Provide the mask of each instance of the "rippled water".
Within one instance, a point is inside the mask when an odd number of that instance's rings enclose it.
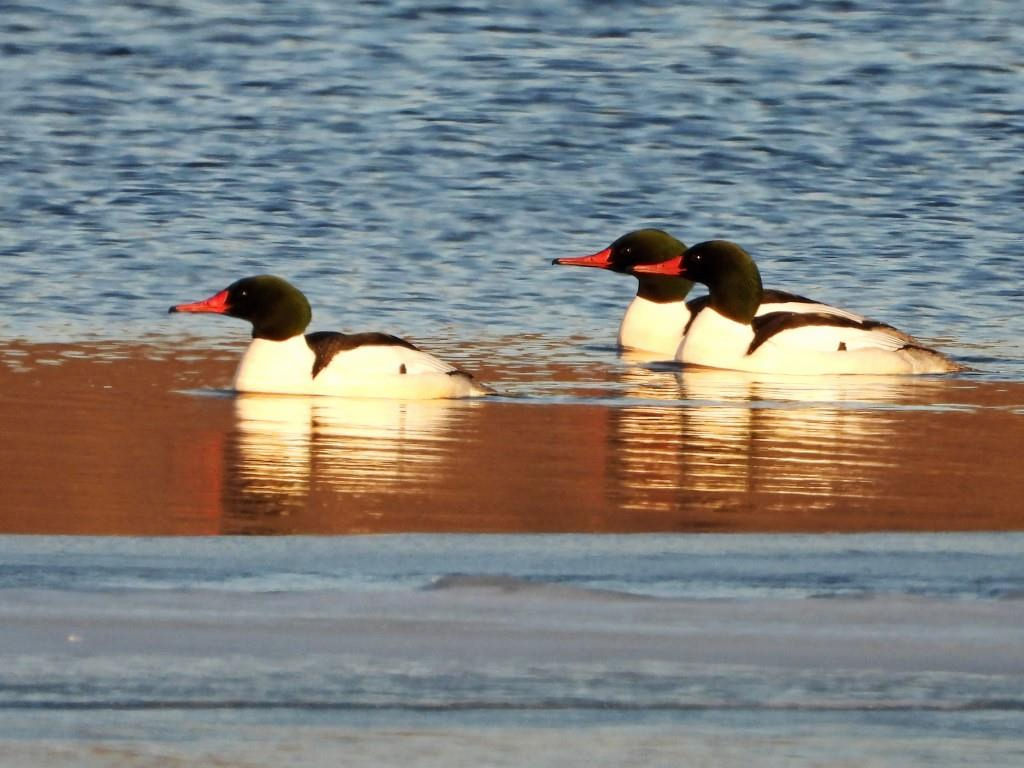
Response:
[[[483,370],[486,381],[493,373],[512,394],[473,401],[401,401],[230,394],[227,390],[236,351],[106,342],[72,345],[0,344],[0,417],[8,438],[0,443],[0,532],[63,534],[324,534],[402,532],[759,532],[1024,530],[1024,479],[1014,447],[1024,439],[1024,383],[937,377],[799,377],[774,380],[723,371],[693,371],[611,358],[606,365],[569,366],[541,358],[512,371]]]
[[[303,5],[203,2],[4,5],[0,133],[3,334],[34,339],[135,338],[193,333],[233,339],[227,328],[174,324],[161,313],[170,302],[205,294],[244,274],[270,270],[295,279],[313,300],[318,328],[390,329],[423,340],[537,334],[608,343],[631,287],[627,279],[549,268],[550,256],[589,252],[640,225],[661,225],[690,242],[719,236],[738,240],[758,257],[769,285],[799,290],[905,327],[995,376],[1017,376],[1024,370],[1020,305],[1024,257],[1024,96],[1018,80],[1024,61],[1024,8],[1013,2],[893,7],[887,3],[600,4],[536,2],[501,8],[475,2]]]
[[[205,764],[856,765],[1021,765],[1020,534],[950,532],[1021,530],[1024,297],[1024,6],[1017,2],[925,3],[485,3],[53,2],[0,4],[0,424],[0,531],[6,534],[336,534],[427,531],[429,536],[148,538],[0,537],[0,759],[38,766]],[[636,226],[662,226],[688,242],[727,236],[756,255],[768,286],[799,291],[899,325],[977,369],[950,377],[777,382],[657,365],[617,354],[611,342],[634,285],[622,276],[550,267],[551,257],[589,253]],[[311,296],[317,329],[394,331],[478,373],[507,396],[484,403],[346,403],[292,398],[228,397],[224,390],[248,329],[223,319],[167,317],[166,308],[258,271],[286,275]],[[921,536],[678,536],[703,531],[943,531]]]

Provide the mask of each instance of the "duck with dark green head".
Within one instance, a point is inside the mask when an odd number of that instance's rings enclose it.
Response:
[[[304,333],[313,316],[309,302],[299,290],[282,278],[270,275],[259,275],[241,279],[205,300],[172,306],[169,312],[221,314],[249,321],[252,325],[252,341],[242,357],[233,381],[233,388],[240,392],[415,399],[467,397],[491,394],[493,390],[476,382],[471,375],[459,370],[398,337],[380,333],[345,334],[336,332]]]
[[[849,313],[777,310],[765,312],[764,290],[756,263],[739,245],[725,240],[713,240],[694,245],[682,254],[661,263],[636,267],[637,272],[692,279],[709,287],[708,304],[697,312],[675,358],[687,365],[776,374],[898,374],[941,373],[963,369],[958,364],[893,327]]]
[[[627,233],[602,250],[587,256],[553,259],[552,264],[604,269],[621,274],[635,275],[638,281],[637,294],[627,308],[620,325],[617,340],[619,348],[651,353],[670,359],[675,353],[690,317],[685,299],[693,285],[692,281],[677,276],[636,274],[632,269],[638,265],[659,263],[685,252],[685,244],[660,229],[641,229]]]
[[[620,325],[617,342],[620,348],[656,354],[666,359],[674,358],[693,318],[709,302],[707,296],[685,301],[694,281],[677,273],[658,271],[647,268],[678,259],[687,249],[682,242],[662,230],[649,228],[632,231],[621,237],[603,250],[587,256],[554,259],[552,264],[598,268],[635,276],[638,281],[637,294],[627,309]],[[856,315],[785,291],[765,290],[756,311],[757,315],[779,311],[836,314],[854,319],[863,319]]]

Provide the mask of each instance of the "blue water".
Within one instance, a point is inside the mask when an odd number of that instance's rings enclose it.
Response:
[[[1024,282],[1024,92],[1024,8],[1018,3],[672,3],[527,2],[503,6],[465,0],[444,3],[88,2],[44,3],[4,3],[0,20],[0,173],[1,334],[30,340],[243,338],[246,329],[214,320],[189,323],[163,314],[170,303],[205,296],[244,274],[271,270],[293,279],[312,297],[318,328],[387,329],[435,346],[498,337],[610,341],[631,287],[626,278],[549,267],[550,257],[593,252],[632,227],[661,225],[689,242],[723,236],[739,241],[758,258],[767,283],[835,302],[905,328],[997,378],[1024,374],[1024,321],[1019,310]]]
[[[1024,4],[1017,2],[745,2],[731,3],[477,2],[66,2],[0,3],[0,338],[39,341],[139,340],[239,345],[248,329],[223,319],[167,317],[169,304],[202,298],[247,273],[274,272],[292,279],[311,297],[317,329],[394,331],[470,365],[476,353],[496,349],[493,370],[519,370],[552,355],[572,366],[615,361],[610,343],[633,285],[624,277],[550,267],[551,257],[593,252],[634,227],[661,226],[690,243],[721,236],[738,241],[756,257],[768,286],[795,290],[898,325],[996,379],[1024,378],[1024,88]],[[264,765],[415,764],[625,765],[1020,765],[1023,760],[1020,535],[887,537],[407,537],[162,540],[0,537],[0,763],[52,766],[170,762]]]
[[[1024,571],[1020,566],[1021,533],[929,535],[893,534],[763,536],[710,535],[686,536],[638,535],[567,536],[561,535],[497,535],[244,538],[227,537],[170,539],[83,537],[0,537],[0,590],[32,588],[64,592],[219,590],[244,593],[313,592],[328,590],[426,590],[446,586],[515,583],[564,586],[662,599],[789,599],[869,597],[931,597],[946,600],[1010,600],[1024,598]]]

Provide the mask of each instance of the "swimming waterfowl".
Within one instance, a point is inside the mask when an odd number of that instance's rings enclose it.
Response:
[[[620,348],[653,353],[672,359],[676,354],[693,316],[707,304],[708,296],[685,301],[694,281],[677,274],[641,270],[641,266],[661,263],[679,256],[687,249],[683,243],[663,230],[649,228],[628,232],[603,250],[587,256],[553,259],[552,264],[598,268],[622,274],[631,274],[638,279],[637,293],[627,309],[620,325],[617,341]],[[804,313],[817,312],[840,315],[853,320],[862,320],[860,316],[788,292],[766,290],[756,314],[781,311]]]
[[[299,290],[282,278],[270,275],[258,275],[241,279],[205,300],[172,306],[168,312],[221,314],[249,321],[252,325],[252,341],[242,357],[233,381],[233,388],[240,392],[418,399],[470,397],[492,394],[493,390],[476,382],[471,375],[421,350],[403,339],[383,333],[371,333],[305,332],[313,316],[309,302]]]
[[[685,364],[744,371],[799,374],[906,374],[939,373],[963,370],[960,365],[892,326],[855,315],[818,312],[763,311],[764,292],[759,271],[751,256],[734,242],[715,240],[696,244],[681,254],[657,264],[636,266],[637,272],[687,278],[705,284],[709,289],[708,303],[697,311],[675,357]]]
[[[669,359],[673,356],[681,340],[690,315],[685,299],[693,285],[692,281],[677,276],[636,274],[632,270],[636,265],[657,263],[681,254],[687,246],[667,233],[657,229],[642,229],[627,233],[602,250],[587,256],[553,259],[552,264],[598,268],[622,274],[633,274],[638,280],[637,293],[625,312],[618,331],[617,342],[620,348],[660,354]]]

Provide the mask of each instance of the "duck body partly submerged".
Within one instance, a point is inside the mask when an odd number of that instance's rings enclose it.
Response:
[[[687,302],[682,300],[669,302],[656,302],[638,295],[629,304],[620,324],[616,339],[619,349],[654,354],[670,360],[683,338],[685,330],[692,317]]]
[[[281,341],[255,338],[245,351],[234,376],[232,388],[240,392],[341,396],[348,397],[423,399],[468,397],[492,393],[475,381],[472,376],[437,358],[412,346],[388,341],[385,334],[312,333]]]
[[[397,337],[380,333],[347,334],[334,332],[303,333],[311,318],[308,302],[299,291],[281,278],[266,275],[241,279],[205,301],[172,306],[170,312],[209,313],[223,314],[248,320],[253,323],[253,338],[243,355],[231,384],[237,392],[379,398],[422,399],[471,397],[493,394],[493,390],[479,383],[470,375]]]
[[[645,266],[663,263],[679,256],[686,251],[686,246],[668,233],[657,229],[642,229],[627,233],[603,250],[587,256],[553,259],[553,264],[598,268],[624,274],[630,274],[638,279],[637,294],[627,308],[617,333],[617,345],[623,349],[655,354],[667,359],[675,358],[696,314],[708,304],[709,296],[685,301],[694,282],[676,274],[652,274],[642,270]],[[857,315],[792,293],[766,289],[756,311],[758,315],[774,312],[813,313],[832,314],[855,320],[864,319]]]
[[[750,372],[812,375],[831,374],[900,374],[939,373],[960,370],[960,366],[892,327],[869,320],[845,320],[840,316],[814,313],[772,312],[756,316],[750,323],[737,322],[708,306],[695,317],[690,330],[677,352],[676,359],[685,364]]]
[[[635,265],[657,263],[682,253],[687,246],[661,229],[642,229],[627,233],[602,250],[586,256],[553,259],[552,264],[596,268],[634,276],[638,282],[636,295],[627,308],[620,324],[617,336],[617,344],[621,349],[650,353],[670,358],[678,347],[690,318],[690,314],[685,299],[694,284],[690,281],[676,276],[636,274],[633,270]]]
[[[943,373],[959,370],[963,367],[894,327],[834,308],[828,313],[808,306],[793,312],[784,302],[769,307],[767,312],[760,275],[752,259],[738,246],[727,241],[710,241],[696,245],[672,260],[637,270],[663,270],[665,274],[686,276],[708,285],[710,293],[704,306],[696,310],[675,358],[687,365],[776,374],[902,374]]]

